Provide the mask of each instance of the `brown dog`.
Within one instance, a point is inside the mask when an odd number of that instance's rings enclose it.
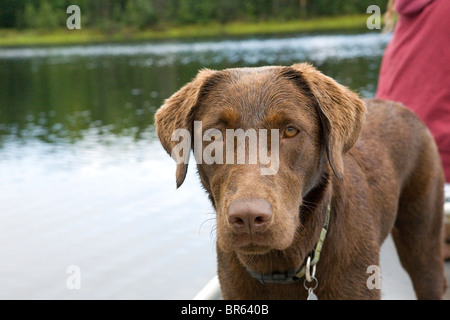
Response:
[[[193,145],[196,157],[217,146],[212,153],[214,157],[229,151],[239,153],[229,129],[255,129],[278,130],[279,135],[265,139],[269,148],[264,149],[272,156],[273,174],[262,174],[261,169],[270,167],[267,162],[262,162],[261,153],[255,163],[231,161],[198,164],[198,172],[217,214],[217,237],[218,271],[223,297],[227,299],[305,299],[309,292],[303,287],[312,288],[319,299],[380,299],[380,289],[370,285],[379,264],[380,247],[388,235],[392,233],[402,264],[411,277],[418,299],[441,299],[445,284],[442,254],[443,187],[444,177],[436,146],[430,132],[417,117],[400,104],[377,100],[362,101],[357,95],[307,64],[298,64],[290,67],[274,67],[227,69],[222,71],[202,70],[197,77],[168,99],[155,116],[157,133],[163,146],[177,161],[177,187],[184,181],[189,151],[173,152],[183,138],[190,148],[195,133],[205,136],[213,128],[215,133],[199,146]],[[172,135],[177,129],[183,129],[189,136]],[[202,120],[200,129],[193,124]],[[250,145],[245,155],[250,159]],[[306,272],[309,281],[303,280]]]

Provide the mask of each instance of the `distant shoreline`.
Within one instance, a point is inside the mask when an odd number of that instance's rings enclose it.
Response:
[[[42,46],[84,44],[154,40],[185,39],[200,39],[216,37],[229,37],[252,36],[276,34],[343,31],[359,31],[368,30],[365,23],[370,15],[355,15],[332,17],[325,17],[310,19],[281,22],[275,21],[259,22],[255,23],[247,22],[235,22],[224,24],[213,24],[178,26],[156,29],[136,30],[128,28],[124,28],[107,32],[94,29],[87,29],[73,30],[63,29],[51,31],[33,30],[0,29],[0,47]]]

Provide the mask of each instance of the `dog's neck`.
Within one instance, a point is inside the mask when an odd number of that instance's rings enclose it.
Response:
[[[326,207],[330,204],[331,198],[331,181],[330,177],[329,170],[323,170],[319,178],[317,183],[309,190],[303,195],[302,200],[302,204],[299,209],[300,217],[301,220],[303,214],[307,214],[314,211],[318,208],[325,206]]]

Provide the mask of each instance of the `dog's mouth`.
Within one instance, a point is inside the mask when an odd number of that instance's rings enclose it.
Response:
[[[251,255],[261,255],[266,254],[273,250],[283,250],[290,246],[292,242],[292,238],[282,239],[274,239],[272,232],[265,232],[267,233],[243,234],[235,235],[228,237],[226,241],[220,241],[223,250],[229,252],[233,251],[240,254]]]
[[[291,274],[300,268],[304,260],[308,250],[299,242],[303,237],[295,237],[289,234],[288,230],[283,230],[283,237],[280,236],[280,233],[269,232],[261,234],[246,235],[235,235],[231,237],[219,238],[219,246],[224,252],[223,244],[229,253],[233,252],[243,265],[250,273],[262,275],[266,278],[266,275]]]
[[[277,250],[267,246],[263,246],[250,244],[243,247],[236,251],[236,255],[245,268],[251,273],[255,275],[263,275],[281,273],[291,273],[298,270],[302,263],[302,255],[298,252],[289,252]]]
[[[269,253],[272,249],[270,246],[257,244],[251,242],[247,244],[239,247],[238,247],[236,251],[237,252],[241,254],[248,255],[261,255]]]

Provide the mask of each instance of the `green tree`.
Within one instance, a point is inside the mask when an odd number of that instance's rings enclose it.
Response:
[[[59,23],[58,18],[59,15],[55,12],[52,6],[47,0],[40,1],[40,5],[37,11],[35,19],[35,25],[37,28],[46,29],[53,29],[57,27]]]
[[[196,17],[195,10],[197,6],[197,4],[195,0],[180,0],[178,1],[177,14],[177,21],[182,24],[188,24],[195,23],[196,21]]]
[[[156,24],[157,20],[157,17],[153,8],[149,0],[130,0],[126,2],[125,13],[126,20],[127,25],[132,26],[139,28],[143,28],[152,25]]]
[[[25,27],[29,28],[33,28],[37,26],[36,19],[37,15],[37,11],[32,3],[28,3],[25,5],[24,14],[24,23]]]
[[[278,21],[292,19],[305,19],[320,16],[333,16],[347,14],[365,14],[368,5],[379,5],[382,11],[386,9],[387,0],[75,0],[0,0],[0,28],[19,28],[23,27],[32,28],[51,29],[64,26],[67,18],[66,9],[70,4],[76,4],[80,6],[82,14],[83,26],[109,30],[117,24],[138,28],[143,28],[155,25],[161,26],[207,23],[215,21],[222,23],[239,20],[246,20],[255,22],[269,20]]]

